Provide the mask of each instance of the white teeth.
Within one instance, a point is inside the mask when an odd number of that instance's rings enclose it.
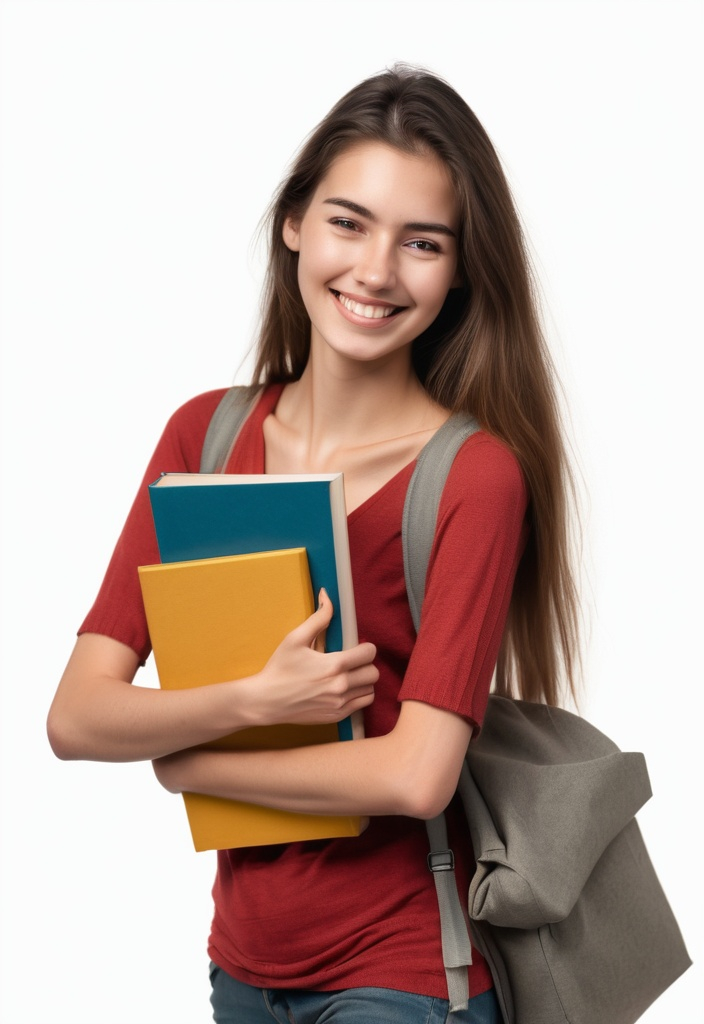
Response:
[[[366,305],[356,302],[340,293],[336,293],[339,301],[350,311],[362,317],[373,319],[379,319],[391,315],[395,307]]]

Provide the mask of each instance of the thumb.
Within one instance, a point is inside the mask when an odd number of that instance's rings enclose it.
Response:
[[[318,633],[312,643],[313,649],[320,653],[325,653],[326,635],[327,627],[332,619],[333,611],[333,606],[325,589],[321,588],[319,595],[319,602],[317,615],[323,613],[326,617],[322,628]]]
[[[324,652],[325,632],[332,618],[333,612],[333,606],[325,589],[320,589],[318,609],[311,615],[298,627],[289,634],[292,640],[303,645]]]

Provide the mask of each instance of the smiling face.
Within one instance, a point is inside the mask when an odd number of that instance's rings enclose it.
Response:
[[[450,177],[444,165],[435,156],[407,154],[383,143],[370,142],[355,145],[337,158],[321,181],[301,219],[286,218],[282,235],[288,248],[299,253],[298,282],[311,323],[311,353],[327,348],[344,358],[359,361],[386,359],[393,354],[410,361],[410,343],[436,319],[451,286],[457,283],[457,239],[459,232],[459,211]]]

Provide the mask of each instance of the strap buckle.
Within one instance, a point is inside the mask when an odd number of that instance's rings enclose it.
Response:
[[[453,871],[455,866],[454,857],[454,852],[450,849],[445,850],[430,852],[427,856],[428,869],[432,872]]]

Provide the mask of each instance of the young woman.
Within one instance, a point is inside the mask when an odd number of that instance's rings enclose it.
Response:
[[[263,388],[226,467],[232,473],[343,472],[361,644],[349,651],[325,654],[314,648],[333,611],[324,591],[315,614],[286,638],[258,677],[171,693],[128,685],[150,650],[136,566],[159,561],[145,485],[164,471],[197,471],[206,427],[223,392],[202,394],[177,411],[166,427],[56,695],[49,717],[49,736],[58,757],[114,760],[152,759],[158,779],[170,791],[207,793],[300,812],[362,814],[372,821],[359,838],[219,852],[211,943],[214,1018],[218,1022],[339,1021],[343,1024],[445,1021],[449,1012],[434,884],[426,865],[427,841],[423,822],[450,803],[468,741],[481,724],[495,666],[497,690],[556,703],[561,675],[571,680],[576,615],[567,521],[569,476],[558,422],[551,367],[541,336],[520,226],[498,157],[473,112],[443,80],[422,70],[400,66],[365,81],[345,95],[309,137],[270,209],[270,259],[255,379]],[[419,451],[454,410],[473,412],[483,429],[466,441],[452,467],[440,507],[420,631],[416,639],[405,593],[400,522],[405,493]],[[358,742],[285,751],[236,753],[197,749],[199,744],[255,723],[337,720],[364,708],[366,738]],[[477,952],[470,970],[470,1009],[450,1018],[484,1024],[500,1022],[488,968]],[[473,865],[458,864],[459,885],[466,886]],[[462,823],[449,804],[449,828],[456,834]]]

